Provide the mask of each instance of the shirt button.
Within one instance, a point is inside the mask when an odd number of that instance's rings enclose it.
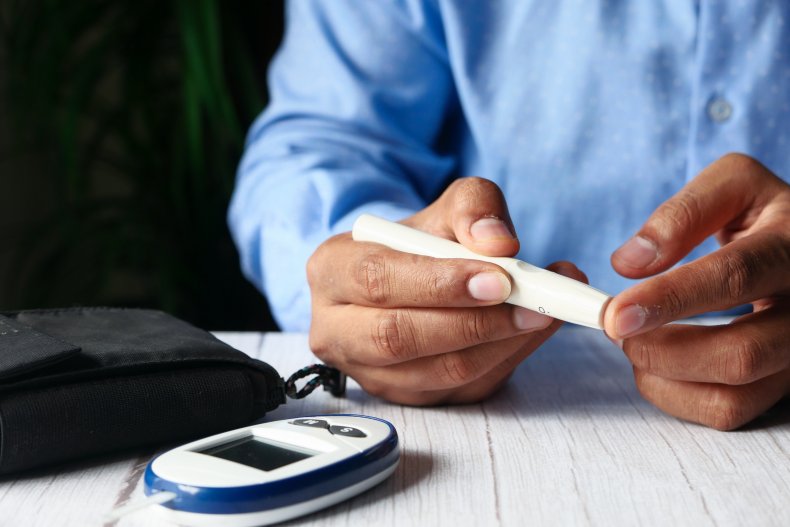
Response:
[[[715,122],[719,123],[727,121],[732,116],[733,108],[729,101],[723,98],[714,98],[709,103],[707,107],[707,111],[710,118]]]

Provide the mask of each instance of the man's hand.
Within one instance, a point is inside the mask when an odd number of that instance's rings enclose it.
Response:
[[[313,311],[309,345],[320,359],[337,367],[357,380],[366,391],[395,402],[416,405],[471,402],[483,399],[504,383],[517,365],[560,327],[559,321],[519,307],[502,304],[512,291],[509,277],[497,264],[461,259],[437,259],[398,252],[378,244],[355,242],[348,233],[331,238],[317,249],[308,262],[308,279],[311,289]],[[437,201],[402,223],[461,243],[473,251],[490,256],[514,256],[519,248],[501,190],[492,182],[474,177],[455,181]],[[553,269],[577,279],[587,280],[572,264],[557,264]]]
[[[644,397],[669,414],[723,430],[735,429],[761,414],[790,392],[790,210],[790,187],[757,161],[744,155],[730,154],[711,164],[681,191],[657,209],[639,232],[612,255],[612,264],[619,273],[630,278],[644,278],[668,269],[708,236],[715,234],[723,247],[709,255],[638,284],[613,299],[605,314],[605,330],[611,338],[622,341],[624,352],[633,364],[637,386]],[[740,317],[727,326],[711,327],[664,325],[671,321],[747,303],[752,303],[755,312]]]

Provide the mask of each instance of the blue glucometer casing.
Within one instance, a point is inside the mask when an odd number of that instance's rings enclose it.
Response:
[[[145,493],[150,496],[162,492],[172,493],[175,497],[155,507],[167,520],[184,525],[202,526],[215,525],[242,527],[271,524],[306,514],[334,504],[360,493],[386,479],[395,469],[399,460],[398,436],[393,425],[383,419],[359,415],[338,414],[308,417],[264,423],[220,434],[181,446],[162,454],[149,463],[145,473]]]

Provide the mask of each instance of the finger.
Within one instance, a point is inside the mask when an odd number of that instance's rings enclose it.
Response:
[[[562,321],[555,320],[547,328],[496,342],[487,343],[461,350],[423,358],[387,367],[358,370],[360,377],[355,377],[365,387],[385,398],[405,404],[463,403],[477,401],[491,394],[505,382],[515,367],[561,327]],[[569,262],[558,262],[548,267],[554,271],[578,280],[586,280],[585,275]]]
[[[790,312],[786,309],[774,308],[740,317],[728,325],[716,326],[667,325],[648,334],[626,339],[623,348],[626,355],[635,367],[643,372],[675,380],[717,383],[731,385],[747,384],[790,368],[790,348],[787,344],[790,340]]]
[[[730,153],[710,165],[675,195],[656,210],[638,232],[612,255],[611,262],[616,271],[629,278],[641,278],[666,270],[682,258],[709,236],[735,222],[746,223],[755,222],[765,204],[776,195],[778,189],[787,186],[759,162],[747,156]]]
[[[639,370],[635,368],[634,373],[637,386],[641,394],[649,401],[662,410],[674,416],[720,430],[730,430],[740,427],[768,410],[790,391],[790,370],[785,370],[750,384],[737,386],[681,381],[668,379]]]
[[[516,349],[518,350],[501,363],[497,364],[492,369],[468,384],[458,388],[418,391],[406,393],[395,387],[391,388],[399,398],[398,403],[416,406],[455,404],[468,404],[483,401],[502,388],[507,382],[518,365],[537,349],[534,343],[526,342]]]
[[[308,280],[312,289],[320,289],[320,295],[312,295],[336,303],[348,303],[381,308],[410,307],[455,307],[491,305],[501,303],[510,295],[511,289],[510,277],[501,267],[491,263],[465,259],[438,259],[395,251],[379,244],[356,242],[346,233],[328,241],[315,252],[308,263]]]
[[[350,304],[318,307],[314,302],[314,314],[310,332],[311,348],[322,360],[341,366],[345,364],[355,365],[384,366],[471,347],[487,342],[500,340],[546,327],[555,319],[518,306],[502,305],[479,308],[412,308],[380,309]],[[547,267],[555,272],[580,281],[586,281],[585,275],[570,262],[557,262]]]
[[[320,323],[313,328],[313,350],[319,353],[330,347],[329,343],[338,341],[341,335],[344,343],[342,351],[335,348],[335,352],[342,352],[343,357],[330,357],[333,362],[341,361],[353,365],[386,366],[472,347],[484,343],[501,340],[538,329],[546,328],[554,319],[527,309],[503,304],[484,308],[413,308],[379,309],[350,305],[340,306],[326,311]]]
[[[765,232],[735,241],[704,257],[638,284],[615,297],[606,308],[604,324],[608,335],[621,339],[651,330],[672,321],[708,312],[726,309],[763,298],[786,293],[790,288],[790,253],[787,241],[777,234]]]
[[[455,180],[438,200],[428,208],[409,219],[406,223],[440,236],[455,240],[477,253],[492,256],[513,256],[519,252],[519,243],[511,220],[503,193],[496,184],[483,178],[469,177]]]
[[[439,404],[465,404],[479,402],[486,399],[499,390],[506,384],[518,366],[541,346],[562,325],[561,321],[556,321],[556,330],[552,325],[549,329],[555,331],[550,331],[546,337],[541,340],[534,338],[522,343],[515,353],[476,380],[457,390],[438,391],[436,395],[440,395]]]
[[[377,396],[396,402],[407,404],[429,404],[469,402],[484,397],[500,386],[516,366],[536,349],[562,325],[561,321],[555,321],[547,328],[501,341],[482,344],[475,347],[420,359],[387,367],[359,369],[357,373],[350,373],[366,390]]]

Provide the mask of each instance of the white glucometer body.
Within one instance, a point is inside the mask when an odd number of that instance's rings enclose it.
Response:
[[[407,226],[370,215],[364,213],[353,224],[352,236],[354,240],[379,243],[399,251],[438,258],[455,258],[479,260],[497,264],[510,274],[512,281],[511,294],[506,302],[548,315],[572,323],[597,329],[603,329],[603,313],[610,296],[586,284],[513,258],[484,256],[473,252],[460,244]]]
[[[399,461],[398,436],[393,426],[385,420],[362,415],[325,415],[264,423],[220,434],[178,447],[163,454],[149,463],[145,473],[145,492],[149,497],[159,493],[170,493],[176,495],[155,506],[165,519],[182,525],[246,527],[276,523],[312,512],[342,501],[378,484],[392,474]]]

